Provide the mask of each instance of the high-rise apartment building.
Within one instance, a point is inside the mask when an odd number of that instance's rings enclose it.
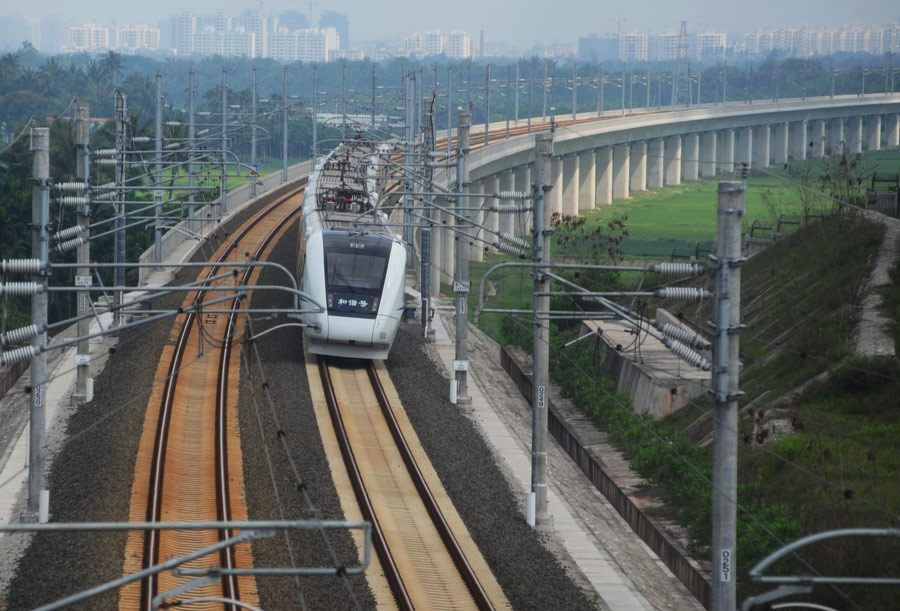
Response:
[[[425,56],[437,56],[444,53],[445,38],[442,34],[440,30],[431,30],[424,33],[424,50]]]
[[[724,59],[727,45],[727,37],[725,32],[708,31],[695,34],[695,57],[699,60],[713,60]]]
[[[81,26],[70,27],[68,30],[68,40],[63,50],[70,53],[100,51],[110,48],[110,43],[109,28],[95,23],[89,23]]]
[[[195,52],[195,37],[198,31],[198,17],[194,14],[187,11],[172,17],[172,37],[174,53],[179,56],[188,56]],[[214,30],[214,26],[208,26]]]
[[[623,33],[619,35],[619,58],[624,61],[646,61],[648,58],[648,51],[649,35],[645,32],[632,31]]]
[[[155,52],[159,50],[160,46],[160,38],[161,34],[159,29],[143,24],[135,25],[120,25],[116,26],[114,48],[126,53]]]
[[[466,32],[458,30],[452,30],[447,38],[446,56],[452,59],[468,59],[473,57],[473,49],[472,38]]]
[[[333,28],[326,28],[324,29],[316,28],[297,31],[297,44],[298,60],[306,62],[326,62],[330,60],[331,53],[340,48],[338,31]]]
[[[350,45],[350,26],[348,17],[344,14],[334,11],[326,11],[320,16],[319,23],[319,29],[326,29],[331,28],[335,29],[338,35],[341,49],[347,49]]]

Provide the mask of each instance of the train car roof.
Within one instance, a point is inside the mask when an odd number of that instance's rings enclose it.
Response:
[[[377,195],[370,193],[368,184],[372,177],[367,171],[373,155],[386,153],[381,148],[371,141],[353,141],[343,144],[326,158],[314,173],[315,184],[306,197],[312,197],[311,208],[305,213],[316,217],[322,230],[381,235],[392,240],[400,240],[399,236],[387,225],[387,217],[379,210]]]

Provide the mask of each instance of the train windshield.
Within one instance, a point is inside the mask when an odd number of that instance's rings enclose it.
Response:
[[[345,234],[326,234],[323,238],[325,255],[324,259],[327,306],[330,313],[340,315],[374,317],[377,313],[391,250],[392,241],[375,236],[349,236]]]

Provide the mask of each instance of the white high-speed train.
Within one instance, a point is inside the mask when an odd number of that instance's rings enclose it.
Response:
[[[385,183],[384,160],[391,151],[389,147],[358,140],[344,143],[318,164],[308,182],[303,202],[298,267],[302,292],[326,308],[324,312],[303,314],[309,351],[314,354],[367,359],[383,359],[387,357],[404,311],[406,248],[402,240],[387,224],[388,218],[378,209],[379,189]],[[313,309],[308,301],[304,305],[305,310]]]

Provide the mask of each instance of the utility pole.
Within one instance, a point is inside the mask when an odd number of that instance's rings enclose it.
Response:
[[[467,64],[467,108],[471,109],[471,60]]]
[[[287,182],[288,178],[287,168],[288,164],[287,160],[288,154],[288,96],[287,73],[287,65],[283,70],[283,123],[282,127],[283,131],[282,154],[283,167],[282,170],[282,182]],[[315,146],[315,137],[314,144]]]
[[[114,305],[117,306],[114,313],[114,321],[116,325],[121,324],[123,317],[123,313],[120,307],[123,303],[123,288],[125,284],[125,269],[123,265],[125,261],[126,251],[126,229],[124,180],[127,143],[126,126],[126,98],[125,94],[116,89],[115,93],[116,125],[116,156],[117,162],[115,166],[116,204],[115,243],[114,260],[116,264],[114,283],[116,288],[114,295]]]
[[[577,120],[577,61],[573,65],[573,74],[572,97],[572,120],[574,126]]]
[[[651,73],[650,62],[648,61],[647,69],[647,73],[646,88],[647,86],[646,95],[646,102],[647,112],[649,115],[651,104]],[[699,101],[699,83],[698,85],[698,103]]]
[[[371,102],[371,129],[374,133],[375,126],[376,104],[376,65],[373,61],[372,68],[372,74],[371,81],[372,85]]]
[[[419,78],[417,84],[417,95],[416,99],[417,107],[415,129],[415,131],[417,142],[420,137],[424,143],[424,133],[423,129],[424,123],[424,92],[425,86],[424,69],[420,67],[419,74]],[[422,145],[420,143],[419,147],[420,153],[421,151]]]
[[[317,101],[318,93],[318,73],[317,64],[313,64],[313,101],[312,124],[312,146],[313,168],[315,169],[317,162],[317,109],[318,105]],[[287,90],[285,82],[285,100]],[[286,119],[285,121],[285,133],[286,131]],[[287,69],[285,66],[285,76]],[[286,107],[285,109],[285,118],[286,116]]]
[[[342,79],[341,102],[341,131],[342,141],[347,141],[346,104],[346,60],[342,60],[341,64],[342,70]]]
[[[491,66],[489,63],[486,67],[485,86],[485,107],[484,130],[484,138],[483,142],[485,146],[488,144],[488,140],[490,117],[490,110],[491,104],[490,100],[491,82]]]
[[[723,68],[722,72],[723,76],[723,88],[722,92],[723,98],[723,106],[726,105],[727,99],[726,95],[727,75],[727,62],[723,62]]]
[[[406,76],[404,83],[405,131],[405,155],[404,166],[405,182],[407,195],[404,196],[404,238],[409,247],[407,251],[407,268],[411,266],[413,262],[414,229],[412,225],[412,217],[410,212],[414,203],[411,193],[415,190],[413,163],[414,163],[415,119],[416,111],[415,106],[416,88],[415,84],[416,76],[414,71],[410,71]]]
[[[194,191],[195,180],[194,171],[194,163],[196,146],[195,105],[195,74],[192,67],[189,73],[189,85],[188,108],[189,119],[188,134],[189,142],[188,165],[188,185],[189,189],[188,202],[188,230],[192,232],[195,230],[194,223],[194,205],[195,200]]]
[[[545,61],[544,65],[543,88],[543,97],[542,118],[542,122],[546,122],[547,112],[547,97],[548,65]]]
[[[702,59],[698,61],[697,84],[697,99],[696,104],[699,105],[701,104],[701,89],[703,73],[702,64]],[[649,62],[648,64],[648,79],[649,77]],[[648,109],[649,107],[649,101],[648,102]],[[649,94],[647,99],[649,100]]]
[[[533,358],[532,433],[532,466],[531,489],[526,501],[526,520],[531,525],[543,530],[552,526],[547,504],[547,463],[546,442],[548,422],[548,406],[547,385],[549,381],[549,320],[546,314],[549,310],[549,282],[546,267],[536,267],[534,274]],[[533,261],[538,265],[549,261],[551,232],[544,194],[551,189],[549,173],[552,142],[552,134],[541,133],[536,136],[535,176],[532,196],[534,208]]]
[[[634,103],[633,100],[634,71],[633,63],[629,62],[629,87],[628,100],[629,112],[633,112]]]
[[[90,158],[90,123],[88,106],[76,105],[76,123],[77,175],[78,181],[84,184],[83,196],[85,201],[79,206],[77,214],[77,225],[83,228],[81,232],[82,243],[77,247],[76,255],[79,266],[76,271],[75,285],[86,289],[92,285],[92,279],[90,268],[90,198],[89,180]],[[72,399],[73,404],[78,405],[90,401],[92,392],[88,389],[90,376],[90,340],[84,339],[77,343],[76,362],[76,389]],[[77,293],[77,314],[80,318],[77,324],[77,336],[83,338],[89,336],[91,319],[86,317],[90,309],[89,305],[90,293],[86,290],[82,290]]]
[[[604,73],[605,69],[605,66],[602,62],[599,67],[598,97],[597,112],[597,117],[598,119],[602,117],[604,109],[604,84],[605,77]]]
[[[516,82],[515,91],[515,119],[516,125],[518,125],[519,117],[519,100],[520,78],[520,65],[517,61],[516,65],[515,84]]]
[[[252,112],[251,135],[251,165],[254,169],[258,169],[257,162],[257,108],[258,86],[258,80],[257,69],[253,65],[252,72],[252,87],[251,98]],[[250,189],[250,197],[255,198],[257,194],[257,176],[251,172]]]
[[[511,91],[512,84],[511,69],[511,65],[508,65],[507,85],[506,98],[506,128],[505,139],[509,140],[510,134],[510,117],[511,103],[512,89]]]
[[[447,113],[447,122],[446,141],[448,157],[451,149],[452,119],[452,67],[448,66],[448,90]]]
[[[714,320],[715,339],[713,345],[712,393],[714,397],[713,516],[712,557],[713,575],[711,609],[731,610],[736,608],[736,568],[734,564],[736,545],[737,445],[738,415],[738,398],[740,307],[741,223],[745,209],[746,186],[744,182],[719,182],[717,213],[717,273]],[[747,165],[743,169],[746,177]]]
[[[228,122],[227,105],[228,101],[227,94],[227,70],[223,68],[222,73],[222,87],[221,100],[222,112],[221,127],[222,131],[221,138],[221,176],[220,199],[220,219],[225,217],[227,210],[227,184],[226,161],[227,139],[227,128]]]
[[[427,341],[433,335],[433,331],[430,327],[431,294],[432,238],[433,195],[427,195],[424,212],[425,222],[421,230],[421,249],[422,253],[420,290],[421,294],[421,317],[423,336]],[[431,152],[435,150],[435,134],[434,123],[435,95],[433,94],[426,102],[422,154],[426,186],[426,190],[430,193],[434,192],[433,178],[434,168],[429,162]]]
[[[455,279],[453,288],[456,295],[456,314],[455,359],[454,363],[455,377],[451,391],[451,398],[458,405],[471,404],[471,398],[467,392],[467,375],[469,362],[467,355],[467,300],[470,286],[468,269],[469,237],[460,230],[470,226],[462,220],[463,210],[468,204],[463,197],[457,197],[456,201],[455,236]],[[468,191],[468,171],[466,162],[469,149],[469,132],[470,112],[468,108],[458,110],[457,145],[457,192],[464,193]]]
[[[626,86],[625,82],[626,78],[627,66],[623,60],[622,73],[622,80],[621,103],[621,116],[625,117],[626,112],[625,97],[625,92]]]
[[[48,295],[46,290],[47,268],[49,261],[49,156],[50,141],[49,128],[33,128],[31,147],[33,153],[32,228],[32,258],[41,260],[41,271],[32,275],[32,281],[45,288],[32,296],[31,314],[32,324],[42,331],[31,340],[35,351],[30,368],[30,418],[29,441],[29,477],[27,510],[29,519],[37,518],[41,522],[46,522],[49,499],[49,493],[44,487],[45,453],[46,355],[43,351],[47,342],[47,313]]]
[[[157,69],[156,78],[156,104],[155,127],[155,147],[154,198],[155,204],[154,235],[154,262],[158,263],[162,262],[162,192],[162,124],[163,108],[162,73]]]
[[[533,82],[531,70],[531,67],[529,67],[528,79],[527,102],[528,109],[527,110],[527,133],[531,134],[532,112],[532,96]]]

